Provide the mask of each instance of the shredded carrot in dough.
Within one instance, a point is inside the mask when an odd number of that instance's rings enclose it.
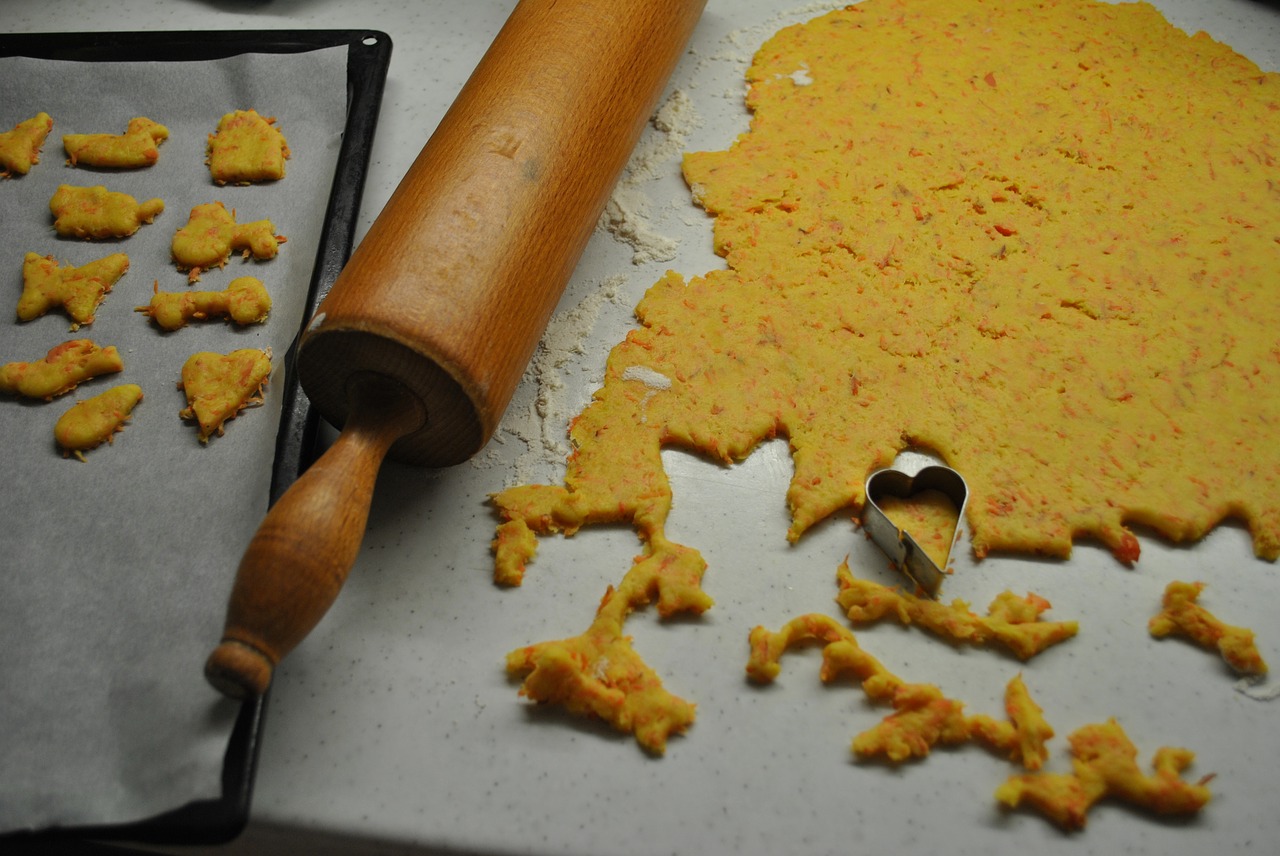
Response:
[[[771,632],[763,627],[754,627],[749,636],[750,652],[747,673],[752,680],[762,683],[772,682],[780,672],[780,658],[783,653],[799,644],[814,641],[823,642],[823,663],[821,678],[824,682],[830,682],[846,673],[851,673],[858,679],[867,695],[874,700],[888,700],[903,685],[903,681],[888,670],[877,660],[860,648],[853,633],[828,616],[817,614],[806,614],[791,620],[778,632]]]
[[[221,201],[196,205],[191,211],[188,222],[175,233],[171,246],[172,256],[179,269],[189,271],[189,282],[198,281],[202,272],[212,267],[223,267],[233,251],[240,251],[244,256],[262,260],[276,258],[280,244],[286,241],[283,235],[275,235],[275,228],[271,221],[266,219],[237,224],[234,211],[228,211]]]
[[[107,190],[104,186],[80,187],[63,184],[58,187],[50,201],[50,209],[54,219],[54,229],[59,235],[89,239],[124,238],[132,235],[144,224],[151,223],[164,209],[164,202],[156,197],[141,203],[127,193]]]
[[[537,546],[537,539],[533,532],[522,519],[515,519],[498,526],[492,546],[498,560],[495,566],[494,581],[499,584],[517,586],[521,584],[526,568],[526,563],[535,557]]]
[[[1047,742],[1055,733],[1044,717],[1042,709],[1031,697],[1021,675],[1016,675],[1006,686],[1005,703],[1007,721],[999,721],[984,714],[976,714],[967,721],[973,737],[1031,771],[1039,770],[1048,758]]]
[[[633,733],[640,746],[654,754],[663,754],[669,735],[684,732],[694,720],[694,705],[668,692],[655,672],[641,660],[622,631],[623,622],[634,609],[648,604],[656,595],[660,614],[669,615],[681,612],[700,613],[710,606],[710,600],[698,586],[705,564],[695,551],[672,548],[638,560],[617,589],[609,588],[588,631],[576,637],[529,646],[507,654],[508,673],[525,677],[520,693],[535,701],[559,703],[572,713],[593,715],[623,731]]]
[[[116,346],[100,347],[88,339],[75,339],[53,346],[42,359],[28,362],[11,362],[0,366],[0,393],[15,394],[30,398],[49,400],[75,389],[80,383],[100,375],[123,371],[124,365]]]
[[[105,296],[128,270],[130,262],[124,253],[115,253],[77,267],[58,264],[54,257],[28,252],[25,256],[23,270],[23,291],[17,306],[17,317],[22,321],[31,321],[44,315],[52,309],[61,308],[72,320],[71,330],[93,322],[97,308]]]
[[[881,497],[877,504],[889,520],[901,531],[908,532],[932,562],[945,573],[949,572],[948,566],[959,516],[959,510],[945,493],[935,490],[923,490],[907,498],[892,496]]]
[[[39,155],[42,146],[53,126],[53,119],[46,113],[42,112],[29,119],[19,122],[12,130],[0,133],[0,178],[9,178],[13,175],[26,175],[32,166],[39,163]]]
[[[1119,724],[1113,719],[1105,723],[1084,726],[1069,736],[1073,759],[1073,774],[1035,773],[1012,777],[996,790],[996,800],[1012,809],[1026,803],[1065,829],[1081,829],[1086,825],[1088,812],[1099,800],[1109,796],[1154,813],[1166,815],[1184,815],[1196,813],[1211,800],[1211,793],[1206,785],[1211,776],[1194,783],[1181,779],[1181,773],[1194,761],[1194,753],[1182,748],[1161,747],[1155,754],[1152,774],[1143,774],[1136,761],[1138,751]]]
[[[63,144],[68,156],[68,164],[110,168],[137,168],[150,166],[157,162],[159,155],[158,145],[169,138],[169,128],[145,117],[136,117],[131,119],[124,134],[116,135],[103,133],[85,134],[68,134],[63,136]]]
[[[283,179],[285,175],[285,162],[291,153],[284,136],[275,125],[276,118],[260,116],[254,109],[233,111],[222,116],[215,132],[208,137],[207,160],[213,180],[218,184],[246,184]]]
[[[199,352],[191,356],[182,367],[180,386],[184,391],[189,405],[179,413],[182,419],[194,419],[197,423],[200,443],[205,443],[215,434],[222,435],[226,421],[233,418],[249,405],[261,403],[261,392],[269,378],[272,367],[270,350],[241,349],[225,355],[212,352]]]
[[[1183,636],[1208,649],[1218,651],[1229,665],[1238,672],[1248,675],[1263,675],[1269,669],[1257,648],[1252,630],[1225,624],[1197,602],[1205,583],[1173,581],[1168,585],[1163,597],[1163,610],[1149,621],[1149,630],[1152,636],[1159,638],[1175,635]]]
[[[98,395],[75,404],[59,418],[54,428],[55,439],[66,455],[72,455],[81,461],[86,461],[84,452],[113,441],[115,433],[121,430],[129,419],[134,409],[143,397],[142,389],[134,384],[124,384],[110,389]]]
[[[850,619],[858,623],[868,623],[891,617],[905,625],[916,625],[953,643],[979,645],[992,641],[1002,644],[1022,660],[1029,659],[1049,647],[1077,635],[1078,623],[1074,621],[1042,622],[1039,615],[1051,606],[1044,598],[1031,594],[1021,598],[1007,591],[997,596],[990,606],[986,618],[973,613],[963,600],[957,599],[948,604],[913,595],[898,589],[853,577],[846,560],[836,571],[840,590],[836,599]]]
[[[1032,700],[1020,675],[1013,678],[1006,689],[1005,708],[1009,721],[1000,721],[983,714],[965,717],[962,703],[947,697],[932,684],[906,683],[858,645],[854,633],[823,614],[804,614],[789,621],[776,633],[758,625],[749,635],[750,656],[745,672],[756,683],[771,683],[780,674],[782,654],[796,647],[812,642],[821,643],[823,662],[819,678],[829,684],[848,672],[854,676],[871,702],[890,703],[896,711],[876,726],[856,736],[851,748],[858,757],[882,757],[894,765],[913,758],[924,758],[936,744],[955,745],[975,738],[1030,770],[1039,769],[1047,755],[1045,744],[1054,734],[1038,705]]]
[[[147,314],[164,330],[178,330],[191,321],[223,317],[240,325],[264,323],[272,305],[270,296],[261,281],[253,277],[241,277],[234,280],[223,291],[202,291],[160,292],[156,281],[154,295],[148,305],[137,307],[137,311]]]

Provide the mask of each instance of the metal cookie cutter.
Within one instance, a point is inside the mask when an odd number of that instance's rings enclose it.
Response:
[[[868,475],[865,485],[866,500],[862,520],[863,526],[871,538],[890,558],[896,566],[931,597],[936,597],[963,521],[968,497],[967,484],[957,471],[943,465],[929,464],[912,473],[891,467],[877,470]],[[959,514],[956,529],[942,566],[937,565],[918,544],[909,532],[901,529],[888,518],[877,503],[883,497],[907,498],[924,490],[936,490],[947,496],[955,505]]]

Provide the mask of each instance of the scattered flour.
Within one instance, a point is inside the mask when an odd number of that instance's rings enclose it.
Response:
[[[633,248],[632,262],[637,265],[668,261],[675,257],[679,246],[679,240],[661,234],[653,227],[651,199],[639,186],[643,183],[659,177],[683,154],[689,133],[698,126],[700,120],[686,91],[675,89],[650,120],[651,130],[643,137],[606,205],[601,225],[618,240]]]
[[[1258,678],[1243,678],[1234,683],[1234,689],[1249,698],[1260,701],[1272,701],[1280,697],[1280,683],[1265,683],[1265,678]]]
[[[638,381],[648,388],[641,403],[642,410],[640,418],[641,423],[647,422],[647,410],[645,410],[650,399],[660,391],[667,390],[672,387],[672,381],[670,377],[646,366],[634,365],[624,370],[622,380]]]
[[[490,447],[473,461],[479,467],[489,467],[501,462],[498,446],[504,445],[509,436],[523,442],[524,448],[517,456],[510,483],[531,483],[545,480],[547,467],[562,466],[570,451],[567,442],[568,407],[566,399],[564,371],[570,363],[587,353],[584,343],[594,326],[605,302],[618,303],[625,276],[615,275],[602,281],[575,306],[552,317],[526,372],[521,385],[534,384],[534,399],[523,407],[514,407],[506,414]],[[603,364],[598,378],[588,378],[583,387],[594,388],[603,383]]]
[[[768,19],[752,26],[731,31],[722,40],[720,48],[713,53],[701,55],[694,76],[695,80],[701,78],[724,79],[707,73],[705,69],[709,63],[727,63],[733,69],[728,79],[733,81],[733,87],[721,93],[724,98],[741,105],[744,98],[744,77],[756,50],[769,38],[784,27],[805,21],[834,10],[846,7],[849,2],[834,2],[824,0],[778,12]],[[812,82],[798,71],[793,77],[798,86]]]
[[[793,72],[788,76],[796,86],[806,86],[811,85],[814,81],[810,74],[808,67],[802,65],[802,67]]]
[[[633,365],[625,369],[622,375],[622,380],[636,380],[655,390],[666,390],[672,388],[672,382],[669,377],[657,371],[647,367],[638,365]]]

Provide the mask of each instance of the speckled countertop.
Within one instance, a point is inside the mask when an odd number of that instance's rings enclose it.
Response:
[[[698,722],[657,760],[605,727],[528,706],[502,671],[504,654],[519,645],[581,632],[606,582],[616,580],[638,549],[630,530],[590,529],[570,539],[546,538],[523,588],[500,590],[491,583],[489,494],[519,480],[556,481],[566,420],[583,407],[601,377],[604,355],[632,324],[630,308],[667,267],[694,275],[722,265],[711,253],[709,221],[690,201],[678,171],[679,150],[724,148],[746,125],[740,78],[750,53],[771,31],[834,5],[774,0],[712,0],[670,88],[688,97],[685,125],[646,132],[644,169],[633,175],[638,214],[671,256],[653,260],[604,229],[595,236],[560,306],[545,352],[522,386],[494,442],[474,462],[436,473],[389,463],[382,473],[362,554],[336,606],[279,670],[266,721],[251,825],[227,853],[779,853],[936,852],[1139,853],[1274,852],[1280,837],[1277,705],[1237,693],[1220,665],[1183,645],[1156,663],[1139,644],[1150,607],[1170,579],[1205,579],[1221,612],[1259,631],[1265,654],[1280,659],[1274,607],[1280,600],[1277,570],[1252,558],[1246,533],[1227,525],[1192,550],[1145,541],[1140,571],[1125,571],[1100,549],[1081,545],[1068,565],[999,559],[975,567],[962,555],[947,594],[985,604],[1001,588],[1035,589],[1053,601],[1053,616],[1097,615],[1087,632],[1033,666],[1040,704],[1061,713],[1060,733],[1112,715],[1134,724],[1144,765],[1158,744],[1187,745],[1198,751],[1198,771],[1216,771],[1214,803],[1192,824],[1165,823],[1109,805],[1094,812],[1086,833],[1068,837],[1031,814],[1002,815],[990,797],[1004,770],[977,751],[946,752],[897,770],[851,763],[847,741],[882,717],[854,692],[818,685],[816,652],[797,656],[775,687],[754,689],[743,678],[748,628],[831,607],[833,568],[847,553],[873,562],[871,545],[842,517],[819,526],[794,547],[787,544],[784,490],[792,469],[784,442],[774,442],[730,469],[674,452],[664,453],[677,500],[667,534],[702,551],[710,566],[704,584],[717,604],[702,620],[663,624],[647,613],[628,623],[637,647],[674,692],[698,702]],[[361,0],[121,0],[92,4],[7,0],[3,19],[7,31],[186,29],[370,28],[391,34],[394,49],[360,222],[363,235],[509,13],[512,0]],[[947,683],[962,668],[969,707],[995,713],[1014,664],[1002,658],[955,652],[920,635],[885,626],[866,632],[920,679]],[[1155,5],[1184,30],[1206,30],[1269,69],[1280,70],[1280,16],[1271,5],[1243,0],[1162,0]]]

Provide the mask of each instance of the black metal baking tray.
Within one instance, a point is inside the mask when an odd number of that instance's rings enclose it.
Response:
[[[347,112],[342,143],[308,293],[304,324],[338,275],[353,249],[360,205],[393,42],[386,33],[372,30],[270,30],[266,31],[184,31],[0,34],[0,55],[94,62],[211,60],[249,53],[295,53],[347,45]],[[233,839],[247,824],[267,697],[243,702],[224,756],[220,797],[186,804],[145,820],[120,825],[65,828],[0,835],[0,850],[25,849],[75,839],[145,842],[155,844],[217,844]],[[271,479],[270,500],[273,504],[314,458],[318,419],[295,380],[292,346],[285,360],[284,400]]]

